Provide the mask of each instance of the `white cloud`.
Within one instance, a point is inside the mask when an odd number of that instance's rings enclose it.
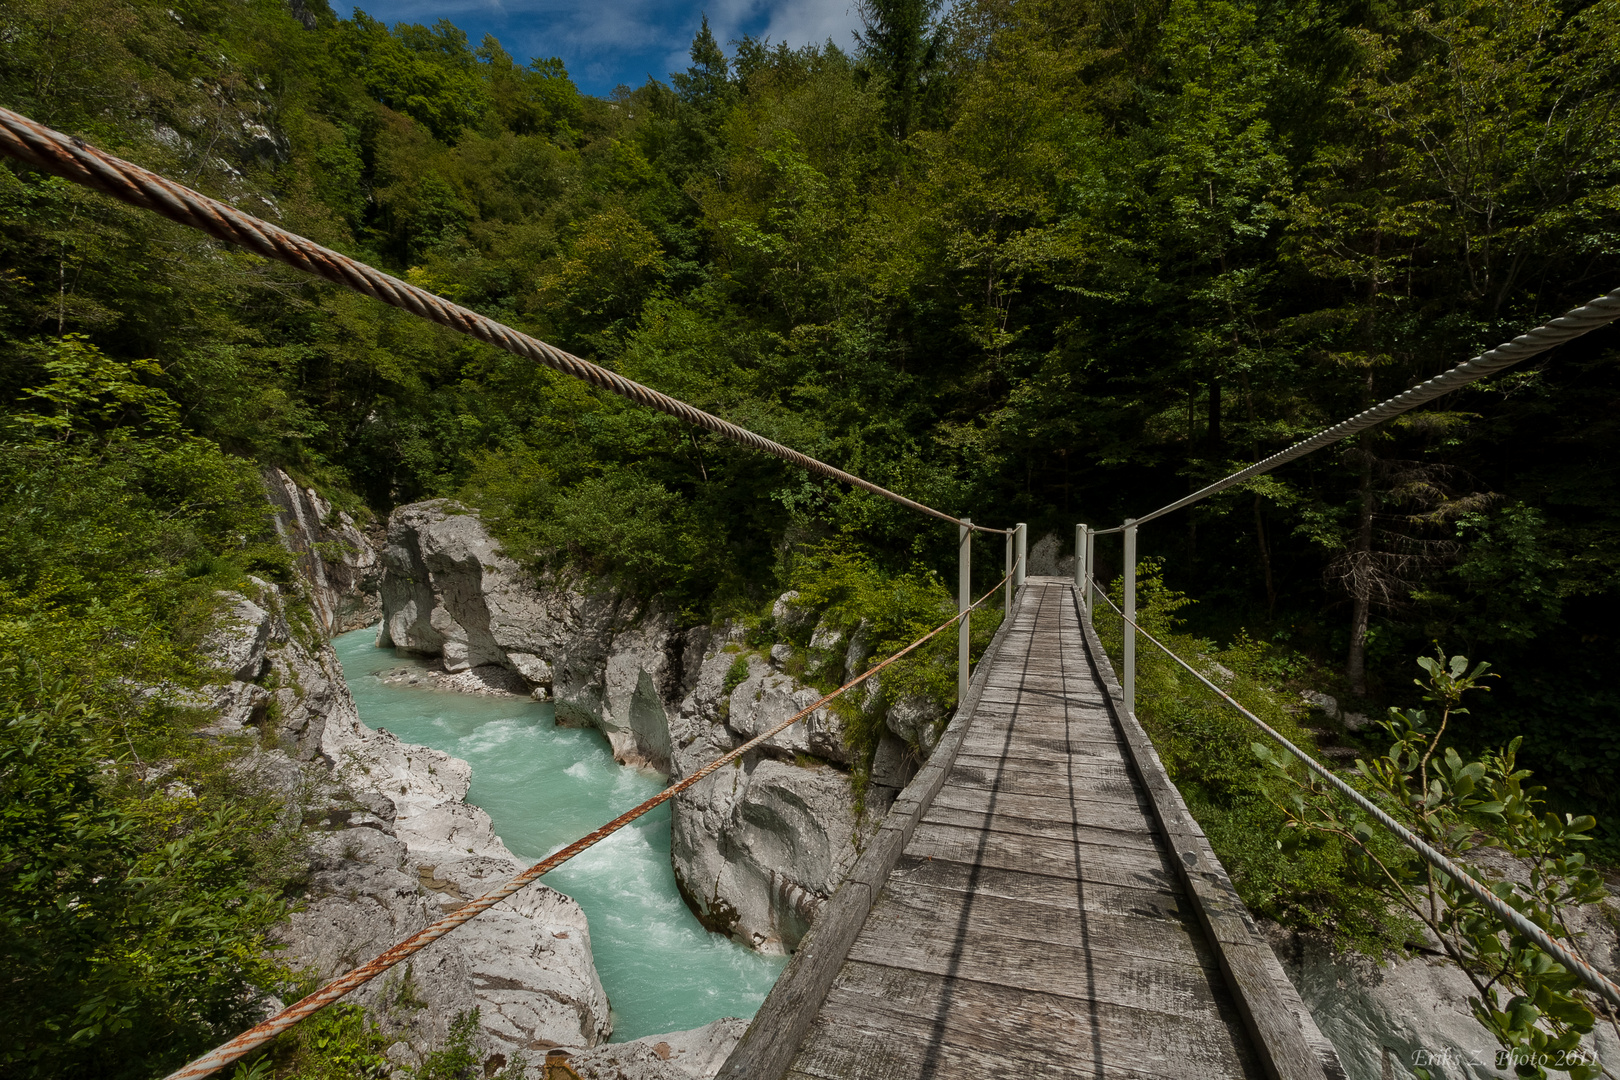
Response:
[[[765,33],[773,42],[785,42],[793,47],[809,44],[821,44],[830,39],[846,52],[852,45],[852,33],[861,27],[854,0],[801,0],[779,4],[774,8]]]

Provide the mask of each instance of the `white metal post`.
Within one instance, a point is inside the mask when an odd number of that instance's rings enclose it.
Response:
[[[1124,540],[1123,609],[1126,619],[1134,622],[1136,618],[1136,577],[1137,531],[1134,519],[1125,519]],[[1127,712],[1135,714],[1136,639],[1134,627],[1127,623],[1123,628],[1123,690]]]
[[[1096,549],[1097,537],[1096,531],[1088,529],[1086,537],[1086,551],[1085,560],[1087,580],[1086,586],[1087,606],[1087,612],[1091,611],[1091,604],[1094,593],[1093,580],[1097,573]]]
[[[1027,574],[1027,526],[1023,523],[1018,523],[1015,530],[1016,542],[1014,573],[1014,582],[1015,592],[1024,585]]]
[[[1005,555],[1005,569],[1006,577],[1005,586],[1004,617],[1010,617],[1012,609],[1015,587],[1013,578],[1015,542],[1014,531],[1010,531],[1006,534]]]
[[[1075,531],[1074,578],[1081,610],[1090,611],[1090,596],[1087,584],[1089,574],[1086,559],[1088,526],[1084,524],[1076,524]]]
[[[959,527],[959,612],[967,612],[971,604],[971,518],[962,518]],[[966,700],[970,677],[969,665],[970,625],[971,615],[963,615],[959,627],[958,668],[959,703]]]

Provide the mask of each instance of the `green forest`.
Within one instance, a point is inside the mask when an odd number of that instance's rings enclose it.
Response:
[[[0,104],[834,465],[951,513],[1061,538],[1156,508],[1620,285],[1620,1],[1540,0],[863,0],[860,40],[801,48],[697,34],[687,70],[600,98],[579,93],[559,59],[516,57],[441,20],[432,27],[339,18],[320,0],[1,0]],[[794,552],[829,538],[894,574],[955,571],[956,531],[166,221],[9,161],[0,171],[0,643],[5,832],[65,855],[0,875],[7,958],[34,973],[0,1013],[55,1034],[0,1061],[4,1075],[142,1075],[247,1016],[239,986],[270,977],[255,943],[283,911],[288,854],[216,761],[184,807],[102,783],[99,761],[159,758],[185,728],[130,687],[206,681],[192,655],[217,589],[249,574],[290,583],[293,563],[272,532],[258,470],[277,465],[373,524],[402,503],[448,495],[480,510],[513,553],[665,597],[687,625],[759,609],[791,581]],[[1520,754],[1559,808],[1597,814],[1603,851],[1620,851],[1620,639],[1610,616],[1620,598],[1620,333],[1610,328],[1141,530],[1141,549],[1180,596],[1185,632],[1279,657],[1275,669],[1370,713],[1411,698],[1412,657],[1443,649],[1489,662],[1501,678],[1453,734],[1476,749],[1524,736]],[[163,914],[202,883],[241,898],[181,927]],[[27,956],[23,922],[49,917],[78,952]],[[187,941],[144,952],[127,941],[203,935],[229,963],[201,965]],[[997,540],[976,546],[981,590],[1001,575]],[[1118,540],[1102,541],[1100,579],[1120,573]]]

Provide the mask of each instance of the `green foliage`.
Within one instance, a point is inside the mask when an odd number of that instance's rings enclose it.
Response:
[[[1137,652],[1137,712],[1165,766],[1247,906],[1256,913],[1296,927],[1325,929],[1342,944],[1370,951],[1405,942],[1406,929],[1399,920],[1386,917],[1381,895],[1358,877],[1345,844],[1329,842],[1283,851],[1274,840],[1287,819],[1279,806],[1284,786],[1254,755],[1255,728],[1171,659],[1139,640]],[[1225,690],[1298,745],[1312,745],[1281,695],[1269,687],[1274,651],[1246,637],[1229,650],[1177,631],[1177,614],[1193,602],[1164,584],[1162,562],[1146,559],[1138,568],[1138,623],[1177,653],[1207,667],[1206,675],[1223,683]],[[1107,651],[1118,660],[1123,641],[1119,617],[1100,604],[1094,623]],[[1386,857],[1399,858],[1393,841],[1379,848]],[[1115,581],[1114,600],[1120,602],[1121,583]],[[1228,682],[1215,665],[1233,673]]]
[[[458,1014],[453,1020],[445,1044],[427,1056],[415,1073],[416,1080],[472,1080],[480,1074],[479,1067],[481,1063],[473,1041],[478,1031],[478,1009]],[[524,1073],[520,1064],[515,1071],[505,1074],[520,1076]]]
[[[796,555],[789,581],[799,594],[796,604],[820,614],[820,624],[864,640],[870,665],[889,657],[951,618],[957,608],[936,572],[914,566],[900,573],[885,573],[860,546],[847,537],[823,542]],[[858,768],[869,764],[884,729],[884,715],[889,704],[910,695],[934,702],[945,714],[956,706],[958,631],[953,628],[886,668],[879,677],[882,691],[859,710],[848,699],[841,699],[847,737]],[[989,606],[976,610],[970,624],[970,654],[976,661],[1001,622],[1000,610]],[[838,681],[822,676],[819,681],[822,690],[834,689]],[[806,677],[817,683],[817,671],[806,671]],[[845,681],[860,672],[845,672]]]
[[[1468,691],[1485,690],[1490,666],[1437,650],[1435,656],[1417,659],[1427,678],[1416,681],[1440,715],[1431,720],[1428,710],[1391,708],[1382,724],[1392,741],[1386,754],[1356,762],[1363,788],[1391,814],[1549,936],[1580,950],[1568,924],[1571,911],[1607,897],[1601,877],[1571,845],[1588,841],[1596,820],[1590,816],[1560,815],[1542,810],[1541,787],[1525,786],[1531,773],[1516,764],[1522,737],[1470,761],[1444,741],[1450,721],[1469,714],[1459,703]],[[1603,1075],[1602,1066],[1580,1049],[1580,1037],[1591,1032],[1596,1014],[1590,994],[1576,976],[1524,934],[1508,925],[1442,871],[1412,857],[1391,858],[1374,843],[1379,826],[1270,747],[1256,743],[1255,753],[1295,788],[1286,804],[1282,848],[1296,852],[1313,836],[1330,836],[1357,855],[1359,876],[1422,923],[1472,982],[1477,995],[1470,1000],[1476,1018],[1497,1040],[1517,1076],[1545,1077],[1549,1069],[1583,1080]],[[1463,857],[1479,848],[1495,848],[1513,857],[1523,867],[1525,880],[1496,876]]]
[[[360,1006],[343,1003],[324,1008],[277,1038],[263,1054],[240,1061],[231,1080],[369,1080],[389,1076],[394,1067],[383,1054],[390,1041]]]
[[[96,713],[62,686],[33,687],[39,671],[2,672],[10,708],[0,733],[0,861],[8,869],[0,888],[0,974],[9,989],[0,1006],[0,1021],[13,1035],[0,1052],[0,1067],[14,1076],[91,1075],[141,1077],[176,1064],[250,1022],[259,997],[280,985],[279,971],[267,955],[267,931],[288,911],[278,887],[271,817],[252,800],[237,801],[225,777],[201,775],[195,764],[167,774],[136,767],[128,728]]]

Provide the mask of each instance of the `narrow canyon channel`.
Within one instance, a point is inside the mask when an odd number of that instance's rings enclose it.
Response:
[[[373,727],[385,727],[401,739],[448,752],[473,766],[469,801],[489,812],[498,835],[520,860],[533,863],[659,791],[665,780],[657,775],[615,764],[603,735],[594,730],[556,727],[551,705],[515,696],[483,696],[379,679],[378,673],[414,663],[409,657],[376,646],[374,628],[342,634],[333,641],[363,721]],[[752,1017],[786,960],[762,955],[703,928],[679,896],[670,862],[670,811],[666,804],[542,879],[578,902],[587,914],[596,966],[612,1007],[614,1042],[701,1026],[723,1016]]]

